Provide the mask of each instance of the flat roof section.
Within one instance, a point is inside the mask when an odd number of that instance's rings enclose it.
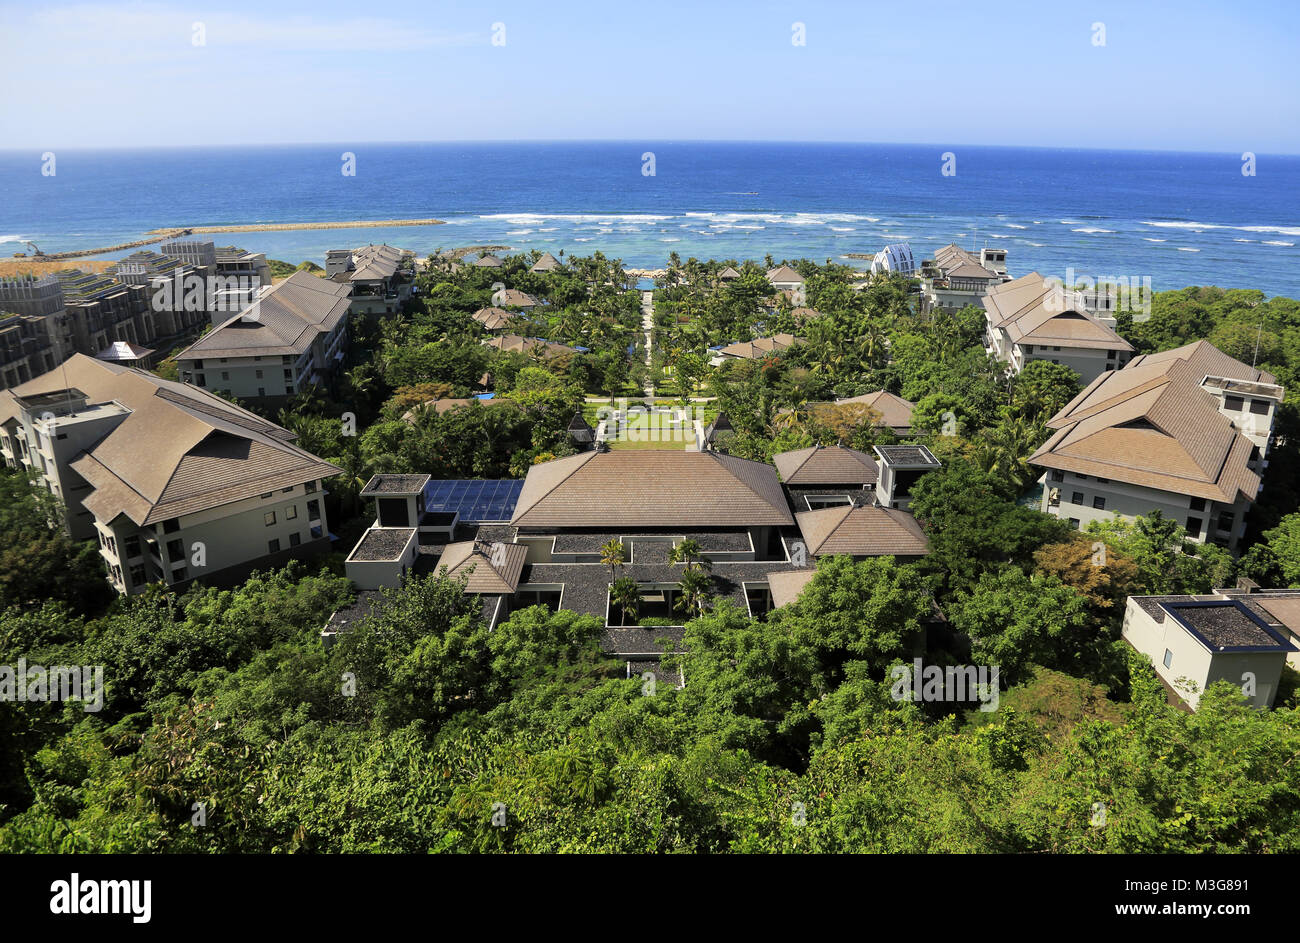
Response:
[[[1237,600],[1213,601],[1165,602],[1161,606],[1179,623],[1212,651],[1219,652],[1280,651],[1296,650],[1290,643]]]
[[[385,495],[409,495],[422,493],[431,476],[426,474],[420,475],[376,474],[368,481],[360,493],[362,496]]]
[[[365,533],[348,558],[351,562],[386,562],[400,559],[410,541],[416,532],[415,528],[398,528],[372,528]]]
[[[873,449],[881,459],[891,466],[938,467],[942,464],[932,455],[926,447],[915,445],[895,445],[891,446],[877,446]]]

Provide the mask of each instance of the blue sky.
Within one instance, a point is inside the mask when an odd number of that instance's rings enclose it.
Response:
[[[947,2],[681,2],[677,0],[436,3],[210,2],[0,3],[1,147],[31,148],[420,140],[565,139],[664,140],[818,140],[1136,148],[1271,153],[1300,153],[1300,3],[1290,0],[1255,2]],[[805,24],[806,46],[791,43],[795,23]],[[1105,24],[1105,46],[1093,45],[1094,23]],[[496,23],[504,24],[504,46],[491,42]],[[203,23],[204,45],[194,45],[195,23]]]

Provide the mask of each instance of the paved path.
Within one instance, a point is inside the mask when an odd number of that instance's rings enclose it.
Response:
[[[643,291],[641,308],[642,312],[642,324],[645,340],[645,359],[647,371],[651,369],[652,358],[651,354],[652,346],[653,314],[653,291]],[[654,398],[654,389],[648,373],[644,392],[647,398]]]

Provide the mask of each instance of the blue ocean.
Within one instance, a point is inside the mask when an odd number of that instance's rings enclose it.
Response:
[[[1005,247],[1011,274],[1149,276],[1156,291],[1208,284],[1300,297],[1300,156],[1256,155],[1255,174],[1244,176],[1242,155],[1191,153],[905,145],[672,142],[527,142],[55,151],[55,175],[42,175],[42,153],[0,151],[0,257],[24,251],[28,239],[48,253],[124,243],[158,227],[435,217],[447,225],[337,230],[229,233],[206,237],[290,262],[323,261],[327,250],[384,241],[420,252],[489,243],[572,254],[604,253],[634,267],[661,268],[672,251],[684,258],[797,258],[846,260],[846,254],[872,254],[888,243],[908,241],[919,258],[947,243]],[[355,176],[344,175],[344,151],[355,155]],[[942,174],[944,151],[952,152],[951,175]]]

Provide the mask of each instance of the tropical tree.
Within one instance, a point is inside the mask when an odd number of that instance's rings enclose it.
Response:
[[[600,546],[601,564],[611,566],[611,577],[617,577],[617,573],[626,563],[626,547],[620,540],[615,538]]]
[[[679,594],[674,607],[688,614],[692,612],[702,614],[708,597],[708,591],[712,584],[712,577],[702,570],[689,568],[684,571],[681,579],[678,584]]]
[[[670,563],[685,563],[685,571],[689,572],[696,568],[707,570],[711,569],[711,563],[702,556],[702,550],[698,542],[692,538],[685,538],[671,548],[668,559]]]
[[[637,615],[641,598],[641,592],[638,583],[630,577],[620,577],[613,582],[610,591],[610,599],[620,608],[620,625],[626,625],[629,614],[635,619]]]

